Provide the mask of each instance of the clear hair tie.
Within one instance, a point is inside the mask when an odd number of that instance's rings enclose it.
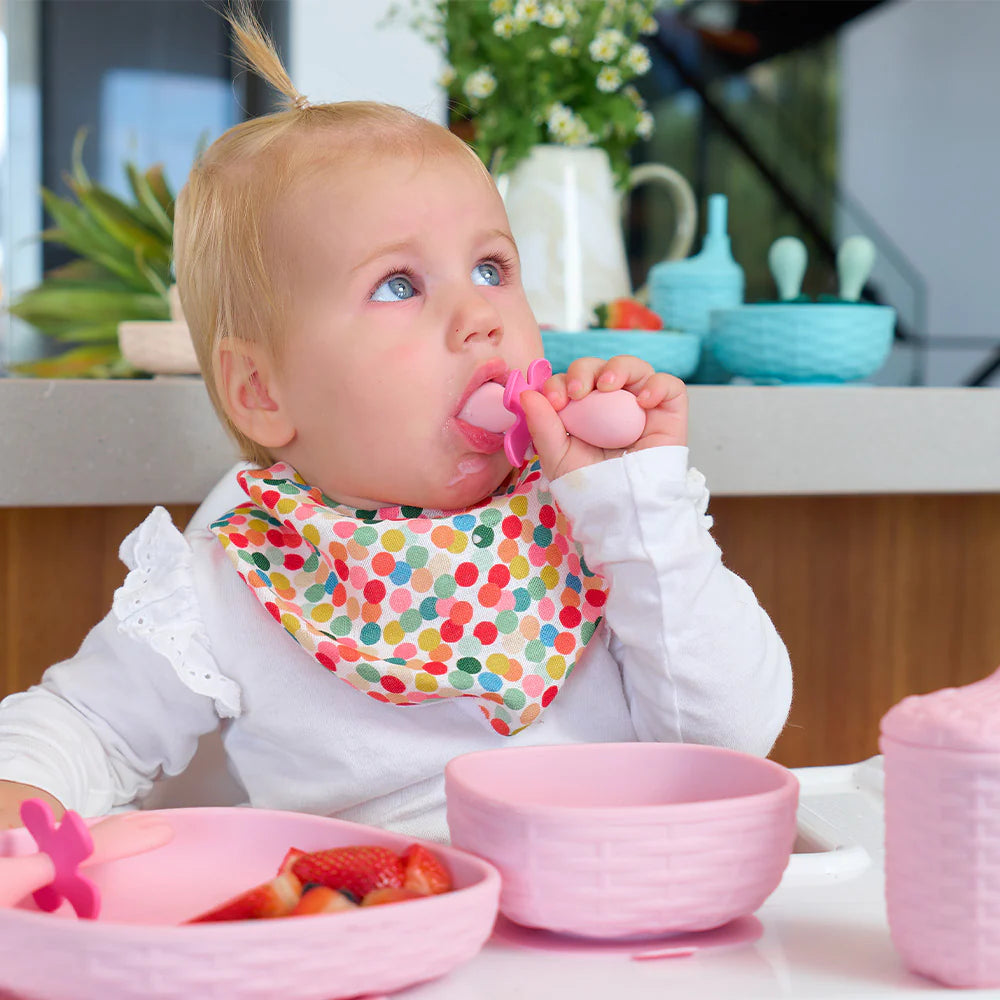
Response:
[[[311,106],[308,98],[303,95],[299,95],[294,101],[293,105],[296,110],[303,110],[307,109]]]

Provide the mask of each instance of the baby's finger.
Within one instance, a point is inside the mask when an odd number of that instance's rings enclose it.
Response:
[[[542,389],[543,394],[550,404],[557,412],[565,406],[569,399],[565,373],[556,373],[547,379]]]
[[[594,389],[597,377],[607,363],[602,358],[584,357],[575,360],[569,365],[564,377],[567,396],[568,399],[580,399]]]
[[[543,395],[534,391],[525,391],[521,393],[520,400],[534,447],[541,460],[543,469],[550,478],[564,457],[569,444],[569,439],[562,421]]]
[[[619,355],[607,360],[597,375],[595,386],[602,391],[612,391],[624,388],[634,392],[644,386],[646,380],[653,374],[654,370],[650,364],[636,357],[627,355]]]
[[[667,401],[676,400],[684,397],[686,390],[685,384],[678,378],[670,374],[659,372],[655,372],[644,381],[636,394],[639,405],[646,409],[652,409]]]

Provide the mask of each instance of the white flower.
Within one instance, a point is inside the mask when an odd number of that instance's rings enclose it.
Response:
[[[564,104],[557,102],[548,107],[546,127],[555,138],[562,138],[570,129],[574,120],[573,112]]]
[[[512,0],[490,0],[489,12],[495,16],[510,13],[512,6]]]
[[[540,22],[543,26],[555,29],[562,27],[566,20],[565,15],[562,10],[553,3],[547,3],[542,11]]]
[[[539,20],[541,15],[541,7],[538,0],[518,0],[515,8],[514,15],[516,21],[522,21],[533,22]]]
[[[451,65],[447,65],[442,71],[438,78],[438,84],[442,87],[446,88],[449,87],[456,77],[456,71]]]
[[[643,139],[649,139],[653,133],[654,127],[654,120],[652,115],[647,111],[640,112],[638,123],[636,126],[636,134]]]
[[[593,144],[595,138],[590,132],[583,120],[574,116],[574,121],[563,137],[564,144],[571,146],[585,146]]]
[[[599,71],[596,81],[596,85],[599,90],[605,93],[612,93],[616,91],[621,83],[621,74],[617,68],[606,66]]]
[[[638,43],[631,45],[625,57],[625,65],[637,75],[641,75],[647,72],[651,66],[651,62],[647,48],[643,45]]]
[[[572,0],[563,0],[562,9],[567,26],[574,27],[580,23],[581,19],[581,15],[577,3]]]
[[[623,88],[623,93],[639,111],[644,108],[645,104],[638,90],[631,84]]]
[[[497,19],[494,23],[493,28],[493,32],[498,36],[505,39],[511,38],[514,33],[514,19],[509,15],[505,14]]]
[[[553,54],[561,56],[568,55],[571,51],[572,46],[569,37],[561,35],[551,41],[549,47]]]
[[[550,136],[558,142],[569,146],[579,146],[592,144],[595,139],[583,119],[562,103],[555,102],[548,109],[546,122]]]
[[[611,62],[616,58],[619,48],[614,32],[609,29],[598,33],[590,43],[588,50],[592,59],[598,62]]]
[[[488,97],[496,90],[496,79],[491,71],[487,68],[483,67],[470,74],[463,86],[464,93],[471,99],[483,99]]]
[[[653,35],[657,33],[659,29],[658,21],[651,15],[646,15],[645,20],[640,21],[639,33],[645,35]]]

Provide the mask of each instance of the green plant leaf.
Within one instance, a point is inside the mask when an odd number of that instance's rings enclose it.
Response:
[[[121,359],[116,345],[86,345],[81,347],[72,349],[56,357],[42,359],[10,366],[12,371],[37,377],[56,378],[106,377],[105,373]]]
[[[166,299],[168,295],[170,278],[168,261],[165,270],[161,261],[159,265],[150,264],[145,261],[141,248],[136,247],[135,255],[136,265],[146,278],[153,289]]]
[[[61,285],[75,285],[89,287],[111,288],[120,290],[125,287],[119,277],[95,261],[77,257],[64,264],[46,271],[44,283],[57,283]]]
[[[118,322],[84,325],[75,324],[62,331],[50,331],[48,335],[59,342],[80,343],[105,343],[117,345],[118,341]]]
[[[131,163],[127,163],[125,168],[130,185],[138,203],[143,209],[149,222],[165,239],[172,241],[173,231],[173,225],[172,220],[154,193],[147,176],[143,174]]]
[[[91,181],[83,163],[82,153],[88,131],[86,127],[80,127],[75,134],[71,154],[72,178],[78,183],[84,186],[90,186]]]
[[[100,288],[66,287],[45,283],[23,294],[9,309],[11,313],[32,324],[78,320],[88,325],[101,322],[117,322],[124,319],[169,319],[169,305],[163,296]]]
[[[151,232],[132,209],[114,195],[97,185],[83,186],[73,181],[71,185],[80,203],[105,233],[124,247],[134,252],[134,248],[140,248],[145,258],[152,260],[156,259],[169,260],[170,248],[161,235]]]
[[[170,189],[165,177],[162,165],[156,164],[148,169],[145,175],[145,179],[157,200],[168,217],[172,222],[174,215],[174,196]]]
[[[119,277],[131,287],[148,289],[149,283],[135,265],[133,253],[111,238],[92,221],[81,207],[66,199],[60,198],[46,189],[42,189],[42,198],[46,210],[56,223],[57,229],[43,232],[43,239],[62,243],[82,256],[95,261]]]

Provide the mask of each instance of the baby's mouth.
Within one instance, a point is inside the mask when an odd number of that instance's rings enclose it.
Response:
[[[489,381],[483,384],[472,392],[457,415],[458,419],[471,425],[500,435],[515,423],[516,417],[503,406],[504,386],[496,382]]]

